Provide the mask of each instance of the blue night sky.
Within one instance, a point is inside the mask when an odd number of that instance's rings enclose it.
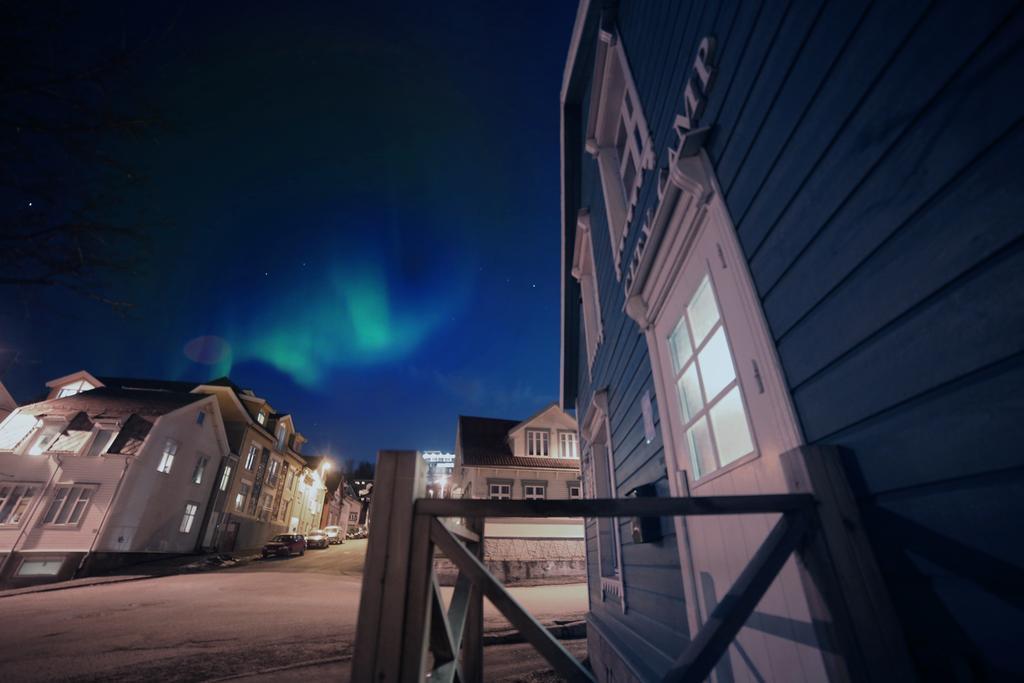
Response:
[[[139,58],[117,93],[124,102],[146,102],[167,121],[167,130],[119,147],[120,155],[147,179],[114,210],[155,216],[146,269],[116,284],[137,306],[126,318],[86,299],[54,291],[35,296],[33,306],[8,294],[0,305],[0,344],[9,358],[3,381],[21,402],[37,397],[45,380],[84,368],[95,374],[201,380],[226,374],[292,415],[311,442],[306,450],[371,461],[379,448],[452,449],[458,413],[522,418],[557,398],[559,325],[558,93],[575,11],[575,1],[506,3],[410,3],[388,9],[351,2],[239,5],[232,11],[197,4],[185,9],[121,8],[90,17],[79,33],[101,40],[139,41]]]

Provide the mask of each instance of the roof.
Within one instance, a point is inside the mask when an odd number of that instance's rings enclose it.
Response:
[[[466,466],[487,467],[531,468],[579,470],[580,466],[579,461],[559,458],[514,456],[508,441],[508,433],[523,421],[469,416],[459,416],[459,437],[461,448],[462,464]]]
[[[112,453],[137,454],[157,418],[190,404],[207,399],[205,395],[157,390],[141,390],[103,387],[70,396],[41,402],[22,407],[19,413],[36,417],[57,416],[70,418],[67,426],[52,446],[50,450],[65,451],[78,450],[88,437],[96,420],[124,420],[120,430],[108,450]],[[21,425],[12,421],[0,434],[0,448],[13,448],[22,437]]]

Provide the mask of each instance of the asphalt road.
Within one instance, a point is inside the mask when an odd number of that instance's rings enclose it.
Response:
[[[336,662],[330,669],[348,669],[337,662],[350,655],[355,632],[365,540],[308,552],[302,557],[260,560],[238,568],[0,598],[0,681],[204,680],[231,677],[310,662]],[[583,611],[586,587],[579,585],[513,589],[518,599],[540,619]],[[304,676],[317,680],[320,669],[303,668]],[[493,625],[497,616],[488,608],[485,618]]]

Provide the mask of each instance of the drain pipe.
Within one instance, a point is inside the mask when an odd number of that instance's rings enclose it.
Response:
[[[124,467],[118,481],[110,501],[100,522],[100,524],[87,552],[80,561],[74,573],[72,578],[78,578],[85,566],[87,562],[92,556],[99,538],[105,530],[108,517],[116,502],[118,494],[133,456],[125,455],[125,460]]]

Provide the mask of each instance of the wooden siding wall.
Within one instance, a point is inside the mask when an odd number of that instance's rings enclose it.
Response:
[[[701,36],[717,36],[719,69],[702,123],[715,125],[707,147],[751,268],[807,441],[839,444],[852,449],[847,471],[854,480],[876,551],[916,660],[926,680],[1000,678],[1024,673],[1020,580],[1024,559],[1019,530],[1024,511],[1024,469],[1020,455],[1024,434],[1024,180],[1024,97],[1024,13],[1019,2],[822,2],[817,0],[702,2],[622,0],[616,19],[658,155],[656,169],[666,165],[674,117],[682,108],[682,91]],[[580,329],[579,400],[581,425],[594,388],[609,385],[613,450],[620,493],[652,479],[667,496],[661,441],[644,444],[639,397],[654,390],[644,337],[622,312],[623,294],[614,272],[595,162],[582,156],[580,205],[590,207],[605,334],[590,382]],[[594,605],[600,616],[619,623],[665,653],[686,639],[674,537],[659,545],[624,546],[628,615]],[[655,181],[647,174],[636,213],[639,217],[656,202]],[[635,220],[625,252],[627,260],[639,231]],[[590,80],[592,49],[581,72]]]

